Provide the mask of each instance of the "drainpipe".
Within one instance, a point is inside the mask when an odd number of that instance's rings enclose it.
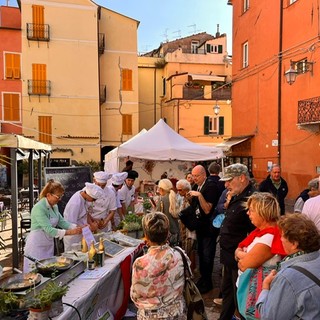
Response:
[[[156,82],[157,84],[156,79],[157,69],[155,65],[154,72],[154,124],[156,124],[156,109],[157,105],[156,96],[157,92],[156,87]]]
[[[279,30],[279,59],[278,80],[278,163],[281,167],[281,129],[282,131],[281,124],[281,120],[282,102],[282,98],[281,100],[282,94],[282,49],[283,29],[283,0],[281,0],[280,3],[280,9]]]

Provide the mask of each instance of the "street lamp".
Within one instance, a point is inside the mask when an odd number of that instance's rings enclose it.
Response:
[[[284,74],[286,78],[287,83],[290,85],[291,85],[296,81],[296,77],[301,74],[303,74],[307,72],[311,72],[311,75],[313,75],[313,66],[314,62],[312,61],[307,61],[307,59],[302,59],[304,60],[296,61],[290,61],[290,68]]]
[[[217,103],[217,99],[216,102],[216,103],[214,107],[213,108],[215,115],[218,115],[220,111],[220,107]]]

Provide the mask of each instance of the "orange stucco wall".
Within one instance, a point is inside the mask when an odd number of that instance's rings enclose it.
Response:
[[[317,7],[316,0],[297,1],[290,6],[286,0],[282,1],[283,27],[281,34],[280,21],[280,2],[263,0],[250,2],[250,8],[243,13],[242,1],[236,0],[233,3],[233,85],[232,89],[233,123],[232,135],[236,136],[253,134],[251,141],[251,154],[246,154],[253,157],[253,172],[256,179],[260,182],[267,174],[267,167],[268,161],[281,164],[283,177],[287,180],[289,187],[288,199],[295,199],[311,178],[317,176],[316,167],[320,165],[320,144],[319,125],[317,133],[299,129],[297,121],[298,113],[298,101],[319,96],[320,66],[315,62],[313,75],[309,72],[299,75],[295,83],[290,86],[285,80],[284,73],[290,66],[290,59],[296,61],[306,58],[310,61],[315,61],[319,55],[319,22],[312,9]],[[247,68],[242,68],[242,46],[246,41],[249,45],[249,64]],[[282,61],[279,65],[280,40],[282,40]],[[278,149],[277,142],[281,145]]]

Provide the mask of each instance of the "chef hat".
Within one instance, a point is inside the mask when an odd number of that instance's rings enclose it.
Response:
[[[130,179],[134,179],[138,178],[139,175],[137,171],[133,170],[129,170],[131,171],[128,171],[128,177],[126,178]]]
[[[107,179],[108,181],[112,176],[113,175],[103,171],[97,171],[99,172],[95,172],[94,175],[93,175],[96,181],[96,182],[100,183],[105,184],[107,183]]]
[[[96,199],[101,198],[103,195],[103,189],[97,185],[95,184],[86,182],[85,185],[85,190],[86,194],[90,196],[91,198]]]
[[[128,172],[122,172],[120,173],[116,173],[112,175],[111,181],[113,185],[117,185],[118,186],[123,184],[125,180],[128,176]]]

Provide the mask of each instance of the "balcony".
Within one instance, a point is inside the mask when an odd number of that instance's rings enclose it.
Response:
[[[51,96],[51,81],[47,80],[28,80],[28,95]]]
[[[100,105],[101,105],[106,102],[106,85],[100,85],[100,89],[99,96]]]
[[[213,89],[212,94],[212,99],[217,100],[231,100],[231,86],[226,86],[228,87],[222,87],[215,89]]]
[[[37,24],[27,23],[27,38],[28,40],[37,41],[42,41],[49,42],[50,40],[50,26],[47,24]]]
[[[183,99],[186,100],[203,100],[204,98],[204,90],[203,86],[195,87],[195,86],[193,87],[183,87]]]
[[[223,87],[215,89],[214,89],[213,85],[210,89],[210,86],[206,86],[200,85],[202,86],[185,87],[183,89],[183,99],[188,100],[200,100],[204,99],[221,100],[231,100],[231,87]]]
[[[103,33],[99,33],[98,36],[98,50],[99,54],[103,54],[105,49],[105,34]]]
[[[298,101],[298,127],[301,129],[313,132],[319,132],[320,130],[320,96],[312,98]]]

